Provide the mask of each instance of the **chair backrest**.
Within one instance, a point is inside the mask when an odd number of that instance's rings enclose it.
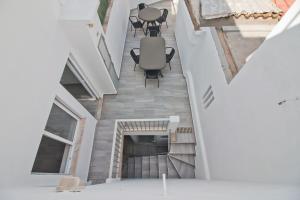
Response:
[[[169,10],[165,9],[163,11],[162,17],[164,20],[165,21],[167,19],[168,11]]]
[[[175,50],[176,49],[172,48],[170,53],[166,55],[166,61],[167,63],[171,61],[171,60],[175,54]]]
[[[135,53],[133,49],[130,51],[130,54],[132,58],[136,64],[139,64],[139,56]]]
[[[134,16],[130,16],[129,19],[132,25],[133,24],[136,22],[137,22],[137,18]]]
[[[158,31],[156,30],[149,30],[149,33],[150,37],[157,37],[158,35]]]
[[[149,25],[148,28],[149,32],[151,32],[153,30],[157,32],[158,33],[160,33],[160,26],[156,25]]]
[[[142,3],[138,4],[138,10],[141,10],[145,8],[146,6],[146,4],[145,3]]]

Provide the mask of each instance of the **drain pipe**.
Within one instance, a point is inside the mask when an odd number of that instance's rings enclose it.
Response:
[[[167,195],[167,191],[166,178],[166,174],[164,173],[162,174],[163,186],[163,196],[166,197]]]

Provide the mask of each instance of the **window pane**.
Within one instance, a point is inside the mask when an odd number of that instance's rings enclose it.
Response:
[[[70,68],[72,67],[73,68],[70,61],[68,61],[66,65],[62,76],[60,82],[68,92],[72,94],[76,99],[89,99],[93,97],[91,95],[84,86],[72,71]]]
[[[56,105],[54,104],[53,104],[47,123],[45,129],[47,131],[54,134],[71,141],[73,141],[73,138],[75,133],[77,122],[77,120],[75,119],[62,109]]]
[[[103,59],[105,63],[107,69],[109,69],[110,66],[111,68],[111,62],[112,62],[110,57],[109,52],[107,48],[105,43],[103,35],[102,37],[101,35],[99,43],[98,48]]]
[[[69,151],[69,145],[67,145],[61,142],[52,139],[45,136],[43,136],[39,147],[33,167],[32,172],[41,173],[64,173],[67,159]]]

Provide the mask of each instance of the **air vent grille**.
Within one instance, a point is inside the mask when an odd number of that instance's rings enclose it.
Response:
[[[202,102],[205,109],[207,109],[211,104],[214,100],[215,99],[213,91],[211,84],[205,92],[202,98]]]

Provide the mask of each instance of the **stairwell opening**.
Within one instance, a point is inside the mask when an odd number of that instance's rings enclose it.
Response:
[[[162,178],[164,173],[167,178],[195,178],[195,159],[196,153],[195,149],[196,143],[195,135],[192,127],[182,127],[178,126],[179,118],[175,116],[171,116],[170,118],[150,119],[135,119],[117,120],[115,124],[115,129],[112,150],[109,177],[106,181],[109,182],[122,179],[151,179]]]
[[[174,134],[160,135],[124,135],[123,149],[122,154],[122,168],[121,179],[152,179],[161,178],[165,173],[167,178],[195,178],[195,164],[194,160],[195,154],[195,138],[192,129],[178,128]]]
[[[168,135],[125,135],[124,138],[123,156],[122,171],[122,178],[159,178],[163,174],[161,173],[166,173],[168,148]]]

